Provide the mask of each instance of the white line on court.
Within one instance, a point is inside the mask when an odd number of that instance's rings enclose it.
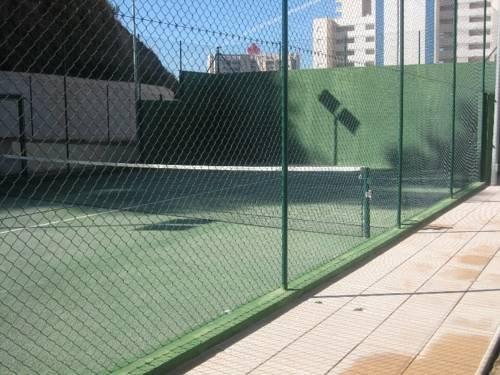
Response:
[[[201,165],[186,165],[164,164],[150,164],[128,163],[102,162],[65,159],[54,159],[13,155],[5,154],[1,156],[6,159],[65,164],[71,164],[85,166],[103,166],[121,168],[155,169],[166,170],[208,171],[251,172],[278,172],[282,170],[282,166],[223,166]],[[315,166],[289,166],[287,171],[296,172],[357,172],[361,170],[361,167]]]
[[[45,162],[93,166],[128,167],[143,169],[158,169],[208,171],[226,171],[271,172],[282,171],[280,166],[255,167],[241,166],[219,166],[197,165],[178,165],[156,164],[145,164],[123,163],[101,162],[74,160],[40,158],[36,157],[25,157],[14,155],[5,154],[0,156],[7,159]],[[185,199],[190,196],[179,197],[122,208],[105,211],[84,215],[23,227],[0,231],[1,235],[32,229],[41,228],[74,221],[81,220],[93,217],[122,211],[126,211],[137,208],[165,202],[178,199]],[[297,172],[357,172],[361,170],[361,167],[293,167],[288,167],[288,171]],[[226,190],[230,190],[241,186],[242,185],[235,185]],[[193,194],[193,196],[215,192],[211,191],[209,192],[203,192],[199,194]],[[214,191],[217,192],[222,191],[226,189]]]

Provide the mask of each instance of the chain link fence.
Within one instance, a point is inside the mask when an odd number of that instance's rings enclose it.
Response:
[[[493,89],[497,3],[480,0],[292,0],[284,1],[54,0],[4,0],[0,5],[0,282],[0,373],[106,373],[116,371],[198,330],[258,298],[280,288],[395,227],[413,224],[416,215],[482,179],[488,107],[485,98]]]

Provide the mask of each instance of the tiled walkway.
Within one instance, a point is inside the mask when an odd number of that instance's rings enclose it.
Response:
[[[500,187],[489,188],[442,216],[426,228],[413,235],[374,260],[337,282],[329,286],[272,321],[206,356],[203,363],[185,371],[190,374],[399,374],[474,374],[500,322]]]

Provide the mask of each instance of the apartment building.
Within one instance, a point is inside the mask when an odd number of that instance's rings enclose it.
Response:
[[[481,61],[483,57],[483,40],[484,16],[484,0],[459,0],[458,4],[457,45],[457,62],[468,62]],[[436,15],[436,38],[435,61],[442,63],[451,62],[453,59],[454,0],[437,0],[435,11]],[[496,47],[496,39],[498,24],[498,2],[495,0],[487,0],[486,25],[486,57],[490,56]]]
[[[269,54],[225,54],[217,53],[208,55],[208,73],[215,74],[251,72],[279,71],[280,67],[281,57],[279,53]],[[288,66],[290,70],[300,69],[300,55],[292,52],[288,57]]]
[[[399,65],[400,56],[400,36],[399,21],[401,8],[399,0],[338,0],[338,15],[335,19],[327,18],[318,18],[313,21],[313,68],[327,68],[342,66]],[[453,50],[453,0],[416,0],[405,3],[405,64],[451,62]],[[459,5],[458,12],[457,56],[459,62],[477,61],[482,59],[483,38],[484,0],[458,0]],[[487,56],[493,51],[496,45],[496,35],[498,7],[496,0],[487,2]]]
[[[328,68],[336,66],[366,66],[375,64],[375,39],[376,35],[375,28],[375,1],[371,0],[364,0],[350,1],[337,1],[337,10],[339,17],[335,19],[325,18],[313,19],[313,68]]]

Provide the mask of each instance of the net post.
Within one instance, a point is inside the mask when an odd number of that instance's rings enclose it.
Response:
[[[397,226],[401,229],[402,219],[402,185],[403,163],[403,142],[404,120],[404,0],[400,0],[399,24],[400,26],[399,34],[400,46],[400,83],[399,124],[398,154],[398,196],[397,219]]]
[[[452,93],[452,109],[451,150],[450,177],[450,197],[453,198],[454,196],[454,183],[455,175],[454,177],[455,161],[455,139],[456,117],[456,94],[457,72],[457,41],[458,19],[458,0],[454,0],[454,20],[453,43],[453,70]]]
[[[368,167],[362,167],[361,170],[361,175],[363,186],[363,238],[370,238],[371,234],[370,211],[370,204],[372,197],[372,192],[370,188],[370,171]]]
[[[281,231],[282,229],[281,248],[281,260],[282,264],[281,277],[281,283],[284,290],[288,290],[288,128],[288,38],[288,0],[282,0],[282,35],[280,72],[281,70],[281,83],[282,87],[281,92],[281,162],[282,166],[281,171],[281,194],[282,216]]]

